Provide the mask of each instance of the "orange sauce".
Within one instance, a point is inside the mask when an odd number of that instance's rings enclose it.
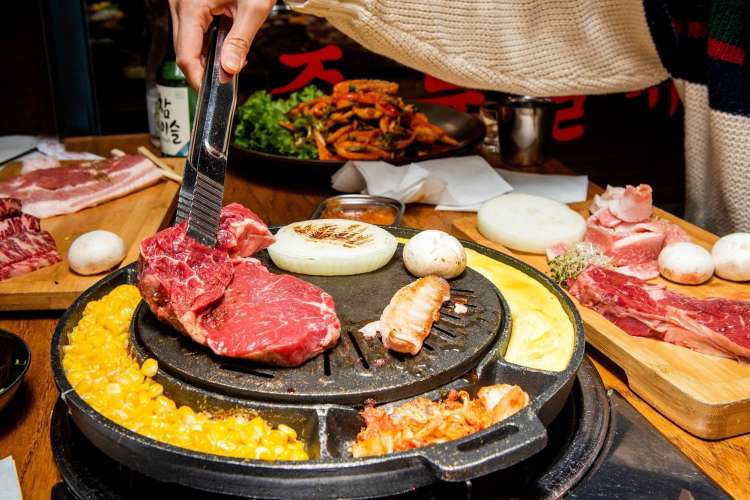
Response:
[[[354,220],[379,225],[392,225],[395,221],[396,215],[394,210],[386,207],[362,205],[360,206],[346,206],[335,205],[326,207],[321,214],[321,218],[332,218]]]

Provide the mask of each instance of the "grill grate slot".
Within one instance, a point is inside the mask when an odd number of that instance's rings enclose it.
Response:
[[[325,376],[331,376],[330,352],[326,350],[323,354],[324,358],[324,372]]]
[[[435,351],[435,348],[434,348],[429,344],[426,342],[424,342],[423,345],[423,347],[429,351]]]
[[[447,336],[451,338],[456,338],[456,334],[455,334],[448,330],[437,325],[438,324],[433,324],[432,329],[433,330],[438,334],[442,334]]]
[[[387,350],[385,351],[393,358],[402,363],[406,361],[406,356],[403,354],[395,351]]]
[[[360,360],[363,367],[368,370],[370,369],[369,363],[364,355],[362,350],[359,345],[354,335],[351,330],[346,333],[351,342]]]
[[[441,311],[440,313],[442,318],[443,316],[445,317],[453,319],[459,321],[461,321],[465,318],[458,316],[445,312]]]
[[[275,378],[274,374],[258,370],[250,366],[246,366],[242,364],[238,363],[223,363],[219,365],[219,368],[226,370],[243,373],[269,379]]]

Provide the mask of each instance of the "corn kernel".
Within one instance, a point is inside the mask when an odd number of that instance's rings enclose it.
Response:
[[[163,393],[163,387],[162,385],[158,383],[154,383],[149,387],[148,392],[148,396],[152,398],[156,398],[161,396]]]
[[[273,429],[260,416],[249,419],[244,413],[226,417],[215,417],[206,412],[197,413],[188,406],[177,406],[173,400],[164,395],[164,387],[151,379],[158,374],[158,360],[148,358],[141,366],[131,354],[128,345],[128,330],[133,313],[140,300],[140,294],[134,285],[121,285],[101,299],[87,304],[83,316],[68,336],[69,344],[63,347],[63,367],[70,382],[80,396],[99,412],[130,429],[155,439],[198,451],[247,458],[257,458],[265,460],[308,460],[308,456],[294,429],[283,424]]]
[[[277,427],[278,431],[282,432],[288,436],[289,440],[293,440],[292,441],[297,439],[297,434],[295,430],[288,426],[284,424],[279,424]]]
[[[140,370],[143,375],[147,377],[153,377],[157,374],[158,370],[158,361],[152,358],[148,358],[143,363]]]

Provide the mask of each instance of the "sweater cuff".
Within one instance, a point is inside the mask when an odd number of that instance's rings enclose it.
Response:
[[[288,6],[297,12],[314,15],[321,17],[346,16],[355,16],[360,8],[361,9],[369,2],[366,0],[284,0]]]

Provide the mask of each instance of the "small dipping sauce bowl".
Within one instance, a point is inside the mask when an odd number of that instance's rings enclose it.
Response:
[[[313,213],[312,219],[348,219],[377,225],[390,226],[398,226],[405,209],[404,204],[395,199],[381,196],[357,194],[335,196],[322,201]]]

